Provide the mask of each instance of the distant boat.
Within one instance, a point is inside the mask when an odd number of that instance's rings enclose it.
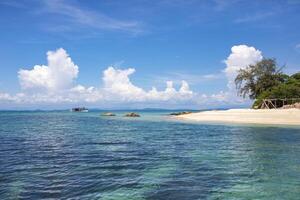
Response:
[[[72,107],[71,112],[88,112],[88,109],[84,107],[75,107],[77,108],[73,108]]]

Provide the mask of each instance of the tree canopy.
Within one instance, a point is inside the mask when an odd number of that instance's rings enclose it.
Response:
[[[244,69],[240,69],[236,78],[235,79],[235,83],[239,93],[241,96],[245,97],[248,95],[250,99],[255,99],[263,92],[273,87],[278,85],[283,82],[288,78],[288,76],[281,73],[281,69],[277,66],[276,61],[275,59],[263,59],[262,61],[258,62],[254,65],[250,65],[246,68]]]
[[[262,61],[258,62],[254,65],[249,65],[247,68],[239,70],[238,74],[235,80],[236,86],[238,90],[238,94],[244,97],[249,96],[250,99],[255,99],[253,106],[258,106],[261,104],[262,100],[267,98],[270,99],[296,98],[300,98],[300,72],[297,73],[290,76],[283,74],[280,67],[278,67],[275,59],[263,59]]]

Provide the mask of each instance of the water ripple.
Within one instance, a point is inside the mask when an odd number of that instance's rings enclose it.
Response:
[[[142,118],[129,120],[117,117],[113,119],[99,117],[100,113],[77,114],[65,112],[0,112],[0,169],[0,199],[163,199],[181,200],[188,199],[297,199],[300,195],[300,129],[235,126],[199,125],[167,121],[163,118],[153,117],[153,113],[144,113]]]

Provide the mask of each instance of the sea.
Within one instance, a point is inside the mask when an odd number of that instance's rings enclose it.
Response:
[[[127,118],[123,116],[127,111],[113,111],[118,116],[112,117],[101,116],[102,111],[95,110],[87,113],[77,113],[66,111],[0,111],[0,200],[16,199],[76,199],[81,200],[90,199],[113,200],[178,200],[227,199],[232,200],[239,199],[265,199],[269,200],[300,199],[300,126],[275,126],[197,123],[177,120],[169,116],[170,111],[145,110],[138,113],[142,116],[138,118]]]

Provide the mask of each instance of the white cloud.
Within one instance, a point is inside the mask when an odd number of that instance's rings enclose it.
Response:
[[[151,101],[181,101],[192,100],[194,96],[194,94],[189,88],[189,86],[187,82],[186,81],[182,81],[181,87],[177,90],[174,88],[173,83],[172,81],[167,81],[166,84],[166,89],[162,91],[157,91],[157,90],[154,86],[147,94],[147,99]]]
[[[68,92],[68,97],[74,101],[77,102],[96,102],[104,99],[104,95],[98,89],[94,87],[89,87],[87,88],[81,85],[78,85],[74,87]]]
[[[167,101],[172,99],[175,100],[183,100],[192,97],[193,93],[189,88],[187,81],[182,81],[182,84],[178,91],[173,87],[173,81],[167,81],[166,83],[167,85],[165,91],[158,91],[154,86],[150,91],[146,91],[143,89],[137,86],[132,83],[129,77],[131,75],[135,72],[135,69],[131,68],[126,69],[122,70],[121,69],[117,69],[111,66],[106,69],[103,73],[103,78],[104,88],[103,88],[107,97],[115,99],[116,98],[122,99],[124,101]]]
[[[135,69],[131,68],[125,69],[126,70],[115,69],[115,68],[111,66],[104,70],[102,79],[104,84],[104,90],[111,96],[116,96],[123,99],[124,100],[142,100],[140,99],[145,97],[145,92],[140,88],[136,86],[130,81],[129,76],[135,72]]]
[[[225,103],[229,103],[233,105],[236,104],[250,104],[250,103],[249,99],[245,99],[237,95],[237,92],[234,81],[240,69],[244,69],[248,66],[257,62],[263,59],[262,52],[258,50],[253,47],[245,45],[236,45],[231,48],[231,52],[230,54],[224,62],[226,64],[226,68],[222,71],[225,73],[227,80],[227,88],[229,88],[225,91],[221,91],[217,93],[210,95],[211,102],[212,101],[221,102]]]
[[[48,66],[42,65],[35,65],[32,70],[19,69],[18,75],[21,87],[26,90],[30,89],[35,91],[37,90],[45,90],[49,92],[55,92],[59,90],[69,89],[72,85],[75,78],[76,79],[79,71],[78,66],[74,64],[69,56],[64,49],[61,48],[55,51],[49,51],[47,54]]]
[[[234,90],[235,87],[234,82],[235,77],[237,76],[238,70],[243,69],[252,64],[254,64],[259,61],[262,60],[263,56],[262,57],[262,52],[252,47],[245,45],[236,45],[238,46],[233,46],[231,49],[231,53],[225,61],[226,67],[224,71],[228,80],[228,84],[227,85],[229,89],[230,90]]]
[[[186,81],[182,81],[182,84],[179,90],[179,93],[184,94],[192,95],[193,93],[190,89],[188,83]]]
[[[229,97],[228,99],[229,95],[229,93],[227,92],[221,91],[218,93],[210,95],[212,96],[210,97],[216,101],[222,102],[226,101],[224,102],[228,101]]]
[[[167,81],[167,85],[165,90],[159,91],[154,87],[149,91],[146,91],[132,82],[130,78],[135,72],[134,68],[121,69],[111,66],[104,70],[102,74],[102,87],[88,87],[78,84],[76,86],[75,81],[79,72],[79,68],[73,62],[65,50],[61,48],[55,51],[49,51],[47,54],[48,65],[36,65],[31,69],[20,69],[18,73],[19,81],[23,92],[12,96],[6,93],[0,93],[0,101],[10,101],[27,104],[42,103],[48,104],[65,103],[74,103],[78,102],[87,103],[112,102],[121,104],[125,102],[140,102],[181,101],[191,100],[195,95],[195,93],[191,91],[187,82],[183,80],[180,87],[177,91],[173,85],[173,81]]]
[[[7,93],[1,93],[0,91],[0,101],[11,101],[15,99],[9,94]]]
[[[182,79],[181,84],[178,88],[174,87],[173,81],[166,81],[166,88],[162,90],[158,90],[153,86],[151,90],[147,91],[133,83],[130,77],[135,74],[135,68],[129,68],[122,69],[110,66],[103,71],[101,79],[102,81],[102,86],[90,87],[85,86],[75,83],[79,70],[78,66],[74,64],[70,57],[64,49],[59,49],[55,51],[49,51],[47,54],[48,65],[36,65],[31,69],[26,70],[21,68],[18,73],[19,81],[23,91],[14,95],[6,93],[0,93],[0,102],[9,102],[9,104],[28,105],[71,105],[75,104],[86,105],[132,105],[132,103],[141,105],[170,105],[176,108],[175,104],[184,107],[204,107],[206,104],[212,106],[217,105],[219,106],[229,104],[244,103],[232,93],[233,89],[232,84],[238,70],[256,62],[262,59],[261,52],[253,47],[249,47],[245,45],[232,46],[231,53],[225,61],[226,65],[224,72],[228,80],[228,91],[223,91],[213,94],[200,94],[191,90],[187,81]]]

